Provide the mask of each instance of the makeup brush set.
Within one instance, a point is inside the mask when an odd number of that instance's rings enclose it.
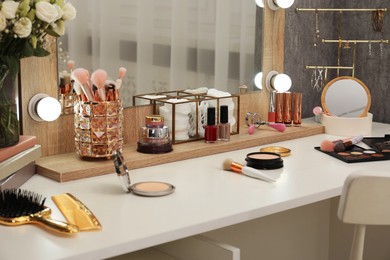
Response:
[[[101,224],[91,211],[82,202],[72,195],[68,193],[52,196],[53,200],[64,216],[67,222],[55,220],[50,217],[52,212],[50,208],[45,206],[46,197],[44,199],[41,195],[31,191],[20,189],[8,189],[0,191],[0,224],[10,226],[14,226],[26,224],[38,224],[48,229],[62,234],[71,235],[80,231],[93,230],[101,230]]]
[[[390,160],[390,135],[386,135],[383,138],[379,137],[364,137],[360,135],[349,138],[336,140],[332,141],[328,140],[323,140],[319,146],[314,148],[315,149],[347,163],[365,162],[386,160]],[[365,143],[369,148],[367,148],[357,145],[361,142]]]
[[[106,71],[102,69],[97,69],[90,75],[89,71],[83,68],[78,68],[71,71],[71,78],[73,82],[73,88],[80,100],[85,101],[93,101],[97,102],[110,101],[115,101],[119,99],[119,91],[121,87],[123,79],[126,73],[127,69],[122,66],[119,70],[119,77],[115,80],[109,80],[108,76]]]
[[[89,71],[83,68],[78,68],[71,71],[71,78],[73,81],[73,88],[78,97],[78,102],[74,105],[75,117],[75,141],[76,153],[82,157],[97,158],[111,158],[113,150],[121,149],[123,144],[123,110],[122,103],[119,98],[119,91],[122,84],[122,80],[126,73],[126,69],[122,67],[119,70],[119,77],[115,80],[109,80],[106,70],[98,69],[90,75]]]

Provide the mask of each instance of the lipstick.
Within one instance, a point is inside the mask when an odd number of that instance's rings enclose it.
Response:
[[[275,122],[275,91],[271,91],[270,94],[270,99],[268,115],[268,122],[273,122],[271,123]]]

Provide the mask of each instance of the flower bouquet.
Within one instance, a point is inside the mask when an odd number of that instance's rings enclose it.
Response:
[[[45,48],[47,34],[58,38],[65,33],[65,22],[74,19],[76,15],[76,11],[72,4],[61,0],[0,0],[0,147],[10,146],[16,144],[19,140],[19,125],[17,111],[17,88],[15,81],[17,75],[19,71],[19,63],[21,58],[34,56],[39,57],[47,56],[49,53]]]

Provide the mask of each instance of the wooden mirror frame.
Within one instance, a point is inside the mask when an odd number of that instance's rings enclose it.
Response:
[[[321,95],[321,104],[324,111],[324,113],[332,114],[331,111],[326,103],[326,96],[330,87],[331,87],[337,82],[341,80],[352,80],[356,82],[365,90],[367,97],[367,103],[362,113],[359,114],[358,117],[363,117],[367,116],[368,111],[371,105],[371,95],[369,90],[367,86],[360,80],[354,77],[346,76],[342,76],[334,79],[327,83],[327,84],[324,88]]]

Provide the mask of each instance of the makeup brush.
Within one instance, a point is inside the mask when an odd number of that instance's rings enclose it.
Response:
[[[127,71],[127,69],[123,67],[120,67],[119,71],[119,75],[118,78],[115,83],[115,99],[119,99],[119,90],[121,87],[123,80],[124,77]]]
[[[72,72],[74,68],[75,62],[72,60],[68,60],[67,65],[68,68],[70,72]]]
[[[81,68],[77,68],[72,72],[71,77],[77,82],[78,82],[81,88],[88,100],[89,101],[93,101],[93,94],[92,89],[89,83],[89,74],[88,70]]]
[[[12,226],[18,225],[35,223],[40,224],[52,230],[66,234],[73,234],[79,231],[78,227],[76,226],[59,221],[53,220],[49,218],[51,214],[51,209],[44,206],[45,198],[43,200],[41,195],[27,190],[17,189],[7,189],[0,192],[0,224]]]
[[[243,174],[247,176],[269,182],[274,182],[277,180],[265,174],[260,171],[250,167],[246,166],[244,166],[230,159],[226,159],[223,163],[223,169],[226,170],[231,170],[237,173]]]
[[[333,141],[327,140],[323,140],[320,145],[320,150],[326,152],[341,152],[351,148],[354,145],[358,143],[363,140],[363,136],[361,135],[360,135],[342,140],[337,140]]]
[[[97,87],[98,94],[101,101],[106,101],[106,94],[105,87],[105,83],[107,79],[107,73],[105,70],[99,69],[97,70],[96,70],[92,73],[91,78],[92,83]]]

